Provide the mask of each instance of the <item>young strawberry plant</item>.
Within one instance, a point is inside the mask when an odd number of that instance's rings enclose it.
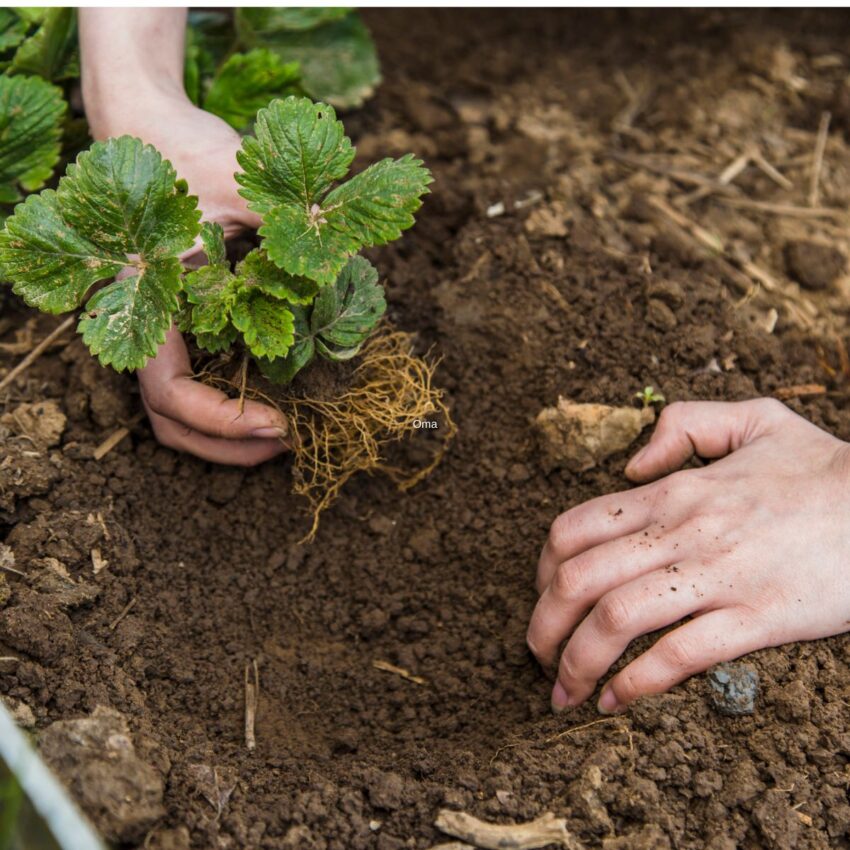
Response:
[[[20,204],[0,235],[0,264],[15,290],[29,305],[54,314],[85,306],[78,327],[87,346],[103,363],[119,370],[141,368],[156,352],[172,322],[194,335],[199,348],[215,353],[241,343],[273,380],[288,381],[317,354],[333,361],[354,357],[386,307],[375,269],[357,251],[396,240],[411,225],[432,177],[421,161],[411,156],[383,160],[345,181],[355,151],[332,107],[292,96],[273,103],[257,115],[256,136],[245,138],[238,158],[242,171],[236,175],[251,209],[263,216],[259,245],[232,269],[227,260],[221,227],[201,223],[195,199],[156,150],[129,136],[97,143],[70,165],[56,190],[45,190]],[[180,261],[200,236],[210,264],[190,272]],[[113,282],[98,288],[99,282],[117,276]]]
[[[221,226],[201,222],[195,198],[155,148],[127,136],[94,144],[67,168],[56,189],[46,189],[20,203],[0,234],[0,269],[24,302],[50,314],[82,308],[78,328],[84,342],[101,363],[120,371],[140,369],[157,351],[172,323],[193,337],[198,348],[214,355],[232,351],[251,358],[270,381],[286,385],[316,357],[337,363],[364,353],[355,373],[356,392],[327,408],[305,401],[314,414],[305,419],[298,400],[285,393],[276,401],[307,435],[295,450],[312,471],[295,474],[307,496],[317,487],[323,492],[311,501],[325,506],[352,471],[380,466],[381,433],[399,439],[413,420],[444,409],[430,383],[431,369],[408,353],[397,336],[363,349],[387,307],[376,269],[358,251],[392,242],[411,226],[432,178],[422,162],[411,155],[379,161],[352,177],[349,173],[355,151],[332,107],[295,96],[273,102],[257,114],[254,135],[245,138],[237,158],[240,168],[235,177],[250,208],[262,217],[257,246],[234,266],[228,260]],[[209,264],[191,269],[182,262],[201,246]]]

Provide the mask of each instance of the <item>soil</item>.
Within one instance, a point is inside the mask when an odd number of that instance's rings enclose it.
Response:
[[[649,383],[668,399],[741,399],[819,383],[829,392],[790,399],[793,409],[845,439],[850,438],[845,330],[849,301],[843,263],[832,261],[823,288],[802,291],[785,267],[789,241],[810,240],[848,254],[846,221],[775,214],[726,202],[730,199],[807,206],[811,157],[822,112],[834,112],[816,203],[843,210],[850,200],[850,150],[846,147],[850,24],[841,13],[371,11],[367,16],[382,55],[385,82],[369,105],[348,120],[363,162],[413,149],[425,157],[437,178],[415,231],[372,257],[387,280],[390,317],[443,359],[436,378],[448,391],[459,433],[446,460],[429,479],[402,497],[385,477],[358,477],[325,516],[315,544],[298,546],[309,518],[287,495],[291,481],[286,460],[248,471],[215,467],[157,446],[144,422],[99,461],[93,449],[140,410],[134,381],[99,369],[77,341],[47,353],[0,396],[0,414],[55,400],[68,419],[57,438],[55,420],[33,437],[13,417],[0,426],[0,535],[27,580],[8,572],[0,590],[0,693],[31,708],[48,757],[101,828],[126,847],[338,850],[428,848],[442,840],[431,824],[444,805],[496,821],[526,820],[552,810],[589,849],[632,850],[655,848],[830,848],[850,846],[850,637],[792,645],[751,654],[761,685],[754,715],[731,717],[717,713],[704,675],[601,723],[592,704],[555,718],[548,709],[549,684],[524,647],[537,553],[556,514],[584,500],[625,488],[623,451],[585,473],[544,472],[533,434],[534,416],[559,398],[624,405]],[[713,178],[711,192],[675,208],[725,239],[727,259],[720,261],[646,200],[657,196],[674,206],[703,186],[693,175]],[[261,679],[255,750],[246,750],[243,723],[245,669],[256,659]],[[752,165],[719,190],[716,176],[754,141],[792,187]],[[10,303],[0,321],[3,344],[30,329],[37,340],[54,324]],[[120,781],[104,752],[68,753],[82,739],[121,749]],[[417,430],[408,444],[414,455],[434,435]],[[750,262],[769,272],[769,284],[755,288]],[[373,666],[377,660],[406,669],[419,682]],[[648,646],[649,635],[628,648],[624,662]]]

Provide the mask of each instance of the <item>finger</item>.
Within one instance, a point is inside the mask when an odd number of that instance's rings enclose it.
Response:
[[[662,693],[691,676],[707,669],[715,664],[734,659],[767,645],[766,638],[754,623],[748,625],[745,612],[736,608],[725,608],[705,613],[663,636],[648,650],[615,675],[604,687],[598,705],[600,712],[608,714],[622,711],[632,701],[642,696]]]
[[[190,364],[185,344],[176,328],[172,328],[156,356],[138,374],[145,402],[148,408],[161,416],[180,423],[207,436],[228,439],[272,438],[286,435],[287,423],[283,415],[271,407],[252,400],[245,400],[240,410],[240,400],[228,398],[223,392],[192,379]]]
[[[657,527],[644,530],[595,547],[559,565],[554,574],[551,582],[539,599],[531,619],[527,635],[527,641],[530,649],[544,667],[554,667],[562,641],[570,634],[587,611],[607,594],[624,585],[628,586],[640,576],[667,566],[682,556],[679,533],[660,533]]]
[[[202,459],[220,464],[251,467],[267,461],[285,451],[288,447],[284,440],[271,438],[241,439],[229,439],[209,437],[179,423],[148,410],[148,414],[157,439],[162,445],[175,450],[192,454]]]
[[[669,625],[706,607],[711,601],[704,592],[699,574],[700,567],[686,563],[656,570],[617,588],[602,596],[587,616],[576,629],[562,653],[558,670],[558,678],[552,694],[553,707],[557,710],[582,703],[592,694],[598,681],[623,653],[631,641],[642,635]]]
[[[757,399],[743,402],[678,402],[670,405],[663,410],[649,443],[631,459],[625,470],[627,477],[636,482],[651,481],[678,469],[695,454],[708,458],[716,458],[724,456],[770,431],[782,416],[787,415],[788,409],[778,401],[771,399]]]
[[[626,492],[602,496],[577,506],[558,516],[553,523],[539,559],[537,573],[537,590],[541,594],[549,584],[559,564],[591,548],[612,539],[644,529],[651,522],[652,492],[647,486]]]

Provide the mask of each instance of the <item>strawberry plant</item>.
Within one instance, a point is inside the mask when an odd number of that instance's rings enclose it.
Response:
[[[271,379],[286,383],[316,355],[332,360],[346,360],[356,355],[384,312],[385,301],[376,270],[357,251],[392,241],[411,225],[432,177],[421,161],[410,155],[381,161],[346,180],[355,151],[332,107],[291,96],[258,112],[255,135],[244,138],[236,178],[251,209],[261,215],[260,244],[233,268],[227,260],[222,231],[216,224],[201,224],[195,199],[157,151],[136,138],[122,137],[95,144],[68,167],[56,188],[32,195],[19,204],[0,235],[0,265],[16,293],[29,305],[53,314],[84,307],[78,327],[86,344],[102,363],[118,370],[141,368],[156,352],[173,322],[193,335],[200,349],[215,353],[239,344]],[[210,264],[196,270],[185,269],[181,260],[200,237]]]

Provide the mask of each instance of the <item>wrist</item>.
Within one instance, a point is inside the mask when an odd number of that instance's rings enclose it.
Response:
[[[86,114],[95,139],[127,133],[138,135],[140,130],[157,120],[157,109],[188,101],[183,88],[186,9],[133,9],[81,8],[79,14],[82,91]]]
[[[95,74],[84,76],[82,86],[83,102],[92,137],[97,140],[120,136],[125,134],[144,137],[144,129],[173,107],[191,105],[183,87],[182,80],[176,80],[170,75],[152,73],[140,70],[136,75],[124,73],[110,76]]]

